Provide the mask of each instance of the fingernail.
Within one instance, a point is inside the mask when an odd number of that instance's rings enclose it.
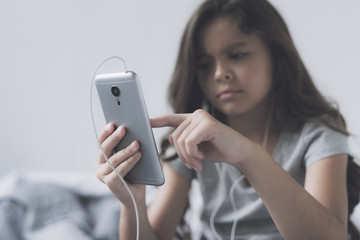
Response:
[[[110,122],[108,125],[107,123],[106,130],[108,132],[110,132],[112,129],[112,125]]]
[[[135,141],[133,142],[132,142],[130,146],[131,150],[136,150],[138,147],[137,142]]]
[[[118,127],[117,131],[116,129],[116,134],[120,135],[118,136],[123,136],[124,134],[124,128],[120,126],[121,127]]]
[[[170,144],[173,145],[173,141],[172,136],[171,134],[168,139]]]
[[[135,159],[139,159],[141,157],[141,153],[140,152],[136,152],[133,156]]]

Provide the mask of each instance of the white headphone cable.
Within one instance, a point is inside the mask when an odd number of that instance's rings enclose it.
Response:
[[[236,211],[236,206],[234,193],[236,189],[236,185],[246,177],[242,174],[239,178],[234,181],[230,189],[229,195],[232,206],[234,211]],[[265,128],[262,145],[262,147],[266,150],[267,145],[268,141],[268,137],[270,125],[272,117],[272,109],[266,123]],[[235,233],[237,225],[238,219],[234,219],[231,231],[230,239],[233,240],[236,238]]]
[[[132,200],[134,206],[136,219],[136,240],[139,240],[139,231],[140,227],[139,220],[139,215],[137,205],[134,197],[128,185],[121,175],[120,175],[114,167],[110,162],[103,149],[100,142],[95,125],[94,117],[93,112],[92,96],[94,81],[97,72],[102,65],[106,62],[112,59],[117,59],[121,61],[125,73],[127,72],[126,69],[125,62],[122,58],[117,56],[113,56],[106,59],[101,62],[95,69],[92,75],[91,83],[90,88],[90,109],[91,117],[95,135],[97,140],[98,145],[102,153],[103,157],[104,157],[111,168],[116,174],[124,185],[130,196]]]
[[[242,174],[239,178],[235,180],[230,189],[229,195],[230,197],[231,204],[233,208],[234,211],[236,211],[236,207],[234,194],[237,184],[243,180],[246,177]],[[232,225],[230,239],[233,240],[235,239],[235,233],[237,225],[238,220],[236,219],[235,218]]]
[[[225,200],[225,195],[221,195],[222,197],[219,202],[217,206],[214,209],[211,214],[210,219],[210,227],[212,231],[212,232],[218,240],[222,240],[221,236],[220,236],[216,230],[215,223],[215,217],[224,200]],[[220,176],[220,185],[221,187],[224,177],[223,179],[223,175],[221,172],[220,163],[215,163],[215,166],[219,176]]]
[[[225,197],[223,197],[219,203],[214,209],[211,214],[210,219],[210,227],[213,233],[218,240],[219,240],[223,239],[221,237],[216,230],[215,223],[215,217],[222,204],[225,199]],[[229,193],[230,201],[235,212],[236,208],[234,193],[236,188],[237,184],[242,181],[245,177],[246,176],[242,175],[240,177],[235,180],[231,186]],[[272,106],[271,108],[270,115],[266,123],[265,129],[262,146],[265,150],[267,146],[269,130],[272,116]],[[233,240],[236,238],[235,233],[237,225],[238,220],[234,219],[231,230],[230,239]],[[219,163],[215,163],[216,168],[219,176],[220,176],[220,181],[222,182],[224,181],[224,177],[222,171],[221,173],[220,165]],[[211,111],[211,115],[213,115],[213,111]]]

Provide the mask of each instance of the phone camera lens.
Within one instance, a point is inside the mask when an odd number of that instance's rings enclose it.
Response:
[[[119,97],[120,95],[120,90],[117,86],[113,86],[111,89],[112,94],[116,97]]]

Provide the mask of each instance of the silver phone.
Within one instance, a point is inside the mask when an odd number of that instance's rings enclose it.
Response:
[[[132,183],[152,185],[158,186],[163,184],[165,180],[162,169],[156,145],[150,123],[142,92],[139,80],[135,72],[101,74],[96,76],[95,83],[106,122],[108,123],[112,122],[117,127],[123,124],[126,128],[126,135],[114,149],[116,152],[126,147],[136,139],[140,144],[140,149],[142,156],[138,163],[128,173],[124,178],[127,182]]]

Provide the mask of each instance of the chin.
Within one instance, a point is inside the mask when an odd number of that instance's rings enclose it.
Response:
[[[240,116],[246,113],[247,111],[247,109],[243,106],[239,104],[230,104],[226,106],[221,106],[216,108],[217,110],[227,117],[233,117]]]

